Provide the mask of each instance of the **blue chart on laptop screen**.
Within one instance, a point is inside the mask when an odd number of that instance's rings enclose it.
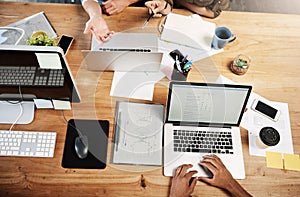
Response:
[[[213,86],[181,85],[174,84],[172,90],[172,94],[170,104],[168,121],[177,121],[201,123],[216,123],[237,124],[239,120],[244,104],[246,97],[247,97],[248,89],[243,88],[219,86]]]

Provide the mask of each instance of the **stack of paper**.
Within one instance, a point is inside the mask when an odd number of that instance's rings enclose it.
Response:
[[[208,51],[211,49],[211,45],[215,30],[215,24],[213,23],[202,20],[198,20],[197,18],[192,18],[188,16],[178,15],[180,14],[169,13],[168,15],[162,31],[161,38],[163,40],[180,44],[185,45],[199,49],[204,49],[202,50]]]

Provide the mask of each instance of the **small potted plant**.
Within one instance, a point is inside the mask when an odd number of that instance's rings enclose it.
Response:
[[[240,54],[240,55],[237,56],[233,61],[230,66],[230,68],[232,71],[234,73],[238,75],[242,75],[246,73],[250,65],[250,61],[251,61],[249,57],[245,55]]]
[[[42,31],[36,31],[38,32],[34,32],[31,36],[30,39],[26,41],[27,46],[28,45],[45,46],[56,46],[58,45],[56,40],[58,39],[54,38],[49,38],[48,34],[46,32]]]

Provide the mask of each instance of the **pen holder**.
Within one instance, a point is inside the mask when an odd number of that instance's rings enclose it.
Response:
[[[174,63],[174,68],[172,72],[171,79],[171,80],[182,81],[186,81],[188,76],[188,73],[184,73],[180,72],[177,68],[176,70],[176,66]]]
[[[171,80],[184,81],[188,80],[187,79],[188,73],[190,71],[192,64],[192,62],[187,59],[187,55],[185,56],[182,55],[180,51],[176,49],[176,50],[171,51],[169,54],[173,59],[175,62],[173,68],[172,74],[171,76]]]

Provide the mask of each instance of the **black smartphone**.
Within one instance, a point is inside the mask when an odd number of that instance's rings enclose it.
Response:
[[[62,35],[58,43],[58,46],[62,48],[64,52],[65,56],[66,55],[74,39],[73,37],[65,35]]]

